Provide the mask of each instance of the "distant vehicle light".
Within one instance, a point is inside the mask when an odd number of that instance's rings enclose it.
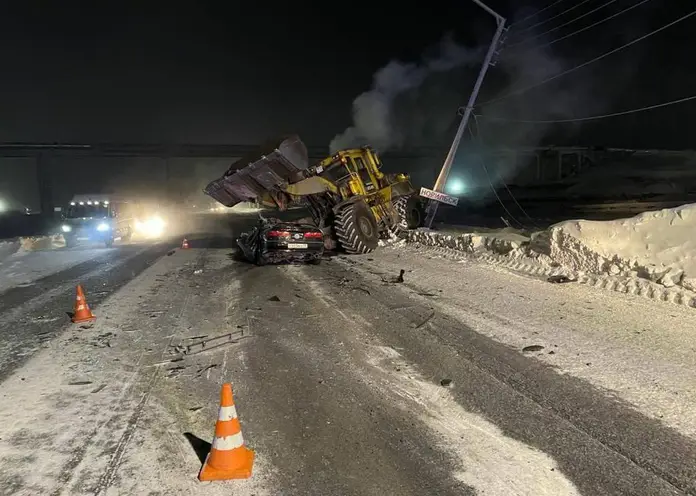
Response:
[[[80,203],[79,201],[79,205],[84,205],[85,204],[82,200]]]
[[[65,233],[71,232],[72,231],[72,227],[69,225],[62,225],[61,227],[61,231]]]
[[[104,203],[103,201],[104,205],[109,205],[109,201],[104,201]]]
[[[92,205],[92,202],[91,201],[87,201],[87,205]]]
[[[70,202],[71,207],[72,206],[75,206],[77,204],[74,202]]]
[[[137,220],[135,226],[136,230],[141,234],[150,237],[157,237],[161,236],[164,232],[166,225],[165,221],[159,216],[153,216],[143,221]]]
[[[105,223],[100,223],[97,227],[97,231],[104,232],[109,230],[110,228],[109,224]]]

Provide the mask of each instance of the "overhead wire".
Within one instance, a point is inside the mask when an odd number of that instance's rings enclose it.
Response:
[[[476,116],[486,120],[501,121],[518,123],[537,124],[544,124],[567,123],[581,122],[609,118],[638,113],[678,104],[694,100],[696,100],[696,95],[690,96],[657,104],[616,112],[605,114],[576,118],[541,120],[509,119],[502,117],[480,115]]]
[[[476,155],[478,159],[479,163],[484,171],[488,182],[493,193],[504,211],[509,217],[513,221],[520,226],[524,225],[512,215],[502,200],[495,187],[492,181],[491,177],[483,159],[479,152]],[[467,129],[472,139],[472,141],[476,141],[476,138],[472,130],[470,121],[467,124]]]
[[[517,33],[523,33],[531,30],[537,27],[545,24],[565,15],[566,14],[578,8],[592,0],[581,0],[581,1],[565,10],[553,16],[546,19],[516,32]]]
[[[550,46],[593,28],[615,18],[636,8],[646,3],[651,0],[641,0],[641,1],[628,7],[605,18],[599,20],[589,25],[555,39],[549,42],[537,45],[533,48],[537,49],[544,48]]]
[[[541,33],[524,39],[518,42],[511,44],[505,45],[505,49],[510,49],[549,34],[574,23],[614,3],[619,0],[609,0],[609,1],[585,13],[566,22],[548,30]]]
[[[569,74],[625,49],[635,44],[659,33],[695,15],[696,15],[696,10],[695,10],[663,26],[622,45],[574,67],[538,82],[509,92],[503,95],[476,105],[476,107],[483,107],[526,92]]]
[[[508,27],[511,28],[516,25],[524,22],[535,17],[549,9],[560,3],[565,0],[557,0],[549,5],[525,17],[510,24]]]
[[[503,184],[510,197],[516,205],[526,218],[530,220],[532,224],[536,227],[538,227],[533,219],[517,200],[506,182],[502,178],[498,173],[498,180]],[[475,139],[481,145],[483,144],[483,140],[481,137],[481,127],[478,121],[478,116],[474,113],[473,115],[476,128],[476,138],[474,138],[472,132],[472,139]],[[481,159],[483,165],[485,170],[485,164],[483,163],[483,159]],[[517,222],[521,225],[523,224]]]

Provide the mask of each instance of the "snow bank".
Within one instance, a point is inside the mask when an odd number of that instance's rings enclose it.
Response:
[[[433,231],[425,229],[407,231],[407,242],[417,243],[428,246],[447,248],[470,253],[481,251],[489,251],[497,254],[504,255],[522,251],[529,242],[529,238],[520,234],[508,232],[489,232],[485,233],[473,232],[439,231]]]
[[[1,261],[18,251],[20,247],[20,242],[17,238],[13,240],[4,240],[0,241],[0,261]]]
[[[643,213],[632,218],[609,221],[593,221],[577,220],[562,222],[551,227],[547,232],[535,236],[531,244],[532,248],[547,254],[555,261],[573,270],[588,273],[635,276],[652,280],[668,287],[679,285],[692,291],[696,291],[696,203],[675,208]]]
[[[63,235],[55,235],[51,236],[25,237],[19,238],[20,247],[18,251],[20,252],[27,252],[39,250],[51,250],[65,247],[65,241]]]

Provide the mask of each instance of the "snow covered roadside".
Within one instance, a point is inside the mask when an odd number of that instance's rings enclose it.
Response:
[[[686,205],[675,208],[643,213],[632,218],[609,221],[596,221],[576,220],[564,222],[551,227],[545,239],[546,248],[553,259],[570,269],[590,273],[635,276],[657,282],[666,287],[680,286],[691,291],[696,291],[696,205]]]
[[[526,237],[519,234],[502,232],[478,232],[414,230],[407,233],[407,241],[416,245],[429,247],[445,255],[466,254],[509,269],[539,276],[563,275],[580,283],[600,288],[688,306],[696,308],[696,239],[692,236],[696,229],[696,205],[686,205],[681,207],[644,213],[629,219],[606,221],[571,220],[554,225],[547,230]]]
[[[0,240],[0,263],[6,258],[16,253],[21,253],[39,250],[51,250],[65,247],[65,241],[62,235],[55,235],[51,236],[24,237]]]

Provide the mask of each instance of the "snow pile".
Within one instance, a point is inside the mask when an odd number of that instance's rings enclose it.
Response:
[[[16,239],[12,240],[4,240],[0,241],[0,261],[8,257],[16,252],[20,247],[20,241]]]
[[[51,250],[65,247],[65,241],[63,235],[54,235],[52,236],[25,237],[19,238],[20,247],[18,252],[27,252],[39,250]]]
[[[534,236],[531,245],[534,250],[547,254],[556,262],[575,271],[600,274],[635,276],[649,279],[666,287],[678,285],[696,292],[696,203],[675,208],[643,213],[632,218],[609,221],[595,221],[577,220],[562,222],[551,227],[547,232]]]
[[[529,242],[529,238],[518,233],[498,232],[483,233],[471,232],[451,232],[433,231],[425,229],[407,231],[407,238],[408,242],[429,246],[447,248],[470,253],[488,251],[502,255],[509,255],[523,252],[524,248]]]

